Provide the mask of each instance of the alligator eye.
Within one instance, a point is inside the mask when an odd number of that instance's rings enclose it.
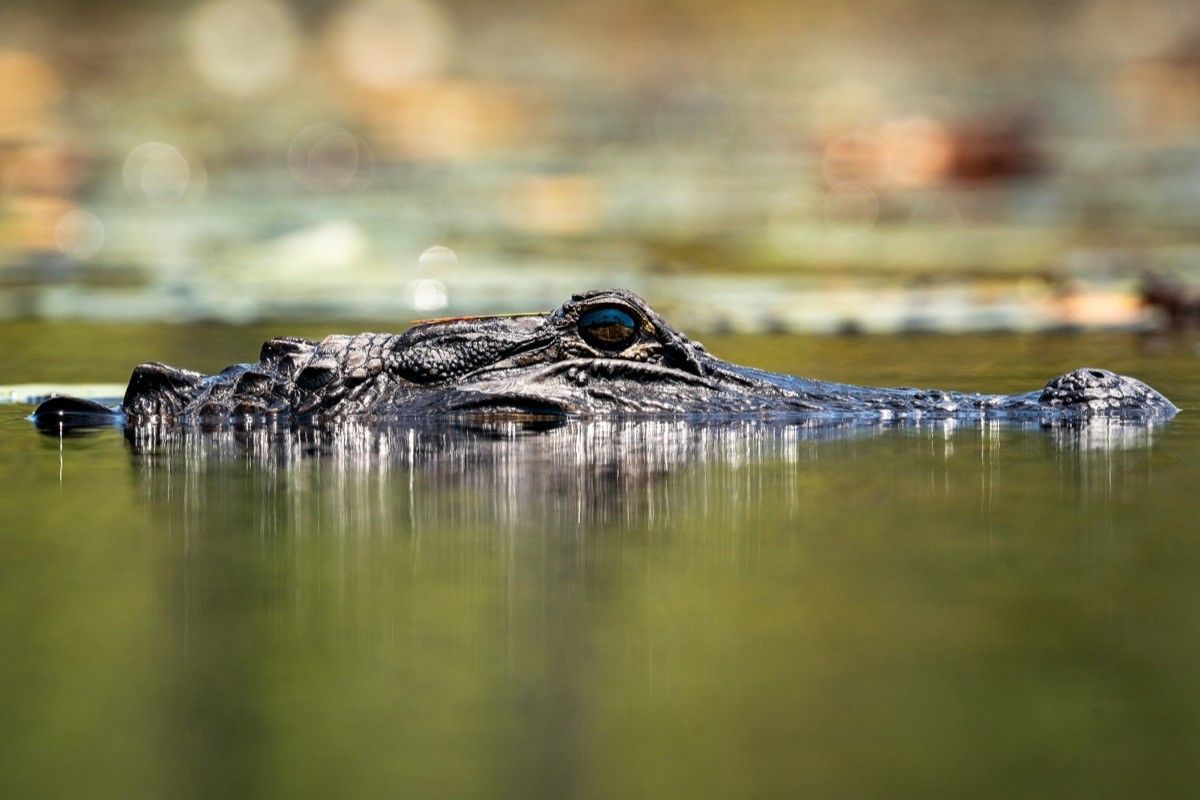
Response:
[[[623,309],[612,307],[604,307],[586,311],[580,317],[578,325],[579,333],[587,343],[598,349],[611,352],[617,352],[623,350],[631,344],[636,337],[637,331],[637,323],[633,315]]]

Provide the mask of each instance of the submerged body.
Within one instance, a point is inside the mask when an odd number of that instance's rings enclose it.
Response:
[[[1148,422],[1172,417],[1179,409],[1143,382],[1099,369],[1079,369],[1055,378],[1044,387],[1024,394],[1001,395],[901,388],[871,388],[777,374],[724,362],[676,330],[635,294],[619,290],[578,293],[557,310],[543,314],[465,318],[418,323],[404,333],[331,336],[318,342],[284,336],[264,343],[258,362],[231,366],[212,377],[154,362],[136,367],[119,408],[65,398],[50,399],[34,414],[39,423],[106,416],[116,423],[172,425],[311,421],[346,418],[392,418],[461,414],[574,416],[763,415],[898,420],[937,417],[1004,419],[1053,423],[1105,416]]]

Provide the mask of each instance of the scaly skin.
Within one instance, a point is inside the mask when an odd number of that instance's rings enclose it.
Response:
[[[751,415],[873,421],[942,418],[1040,421],[1049,424],[1106,416],[1148,422],[1170,418],[1179,409],[1143,382],[1099,369],[1079,369],[1054,379],[1042,389],[1012,396],[901,388],[869,388],[777,374],[731,364],[717,358],[675,329],[634,294],[619,290],[583,292],[548,314],[469,318],[418,323],[405,333],[331,336],[319,342],[286,337],[265,342],[258,363],[234,365],[211,377],[154,362],[136,367],[120,408],[109,411],[130,424],[162,424],[294,422],[349,418],[397,418],[453,414],[602,416]],[[39,408],[38,417],[85,411],[60,397]]]

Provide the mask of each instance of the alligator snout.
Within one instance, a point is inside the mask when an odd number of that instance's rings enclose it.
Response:
[[[1038,397],[1039,402],[1052,408],[1070,409],[1095,413],[1135,411],[1141,413],[1153,412],[1165,415],[1174,414],[1179,410],[1164,396],[1140,380],[1117,374],[1108,370],[1095,368],[1081,368],[1057,377],[1049,382]]]

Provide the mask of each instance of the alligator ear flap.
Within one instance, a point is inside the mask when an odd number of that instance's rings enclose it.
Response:
[[[187,404],[204,378],[203,374],[177,368],[161,363],[150,363],[137,366],[132,374],[122,404],[123,411],[134,416],[177,415]]]

